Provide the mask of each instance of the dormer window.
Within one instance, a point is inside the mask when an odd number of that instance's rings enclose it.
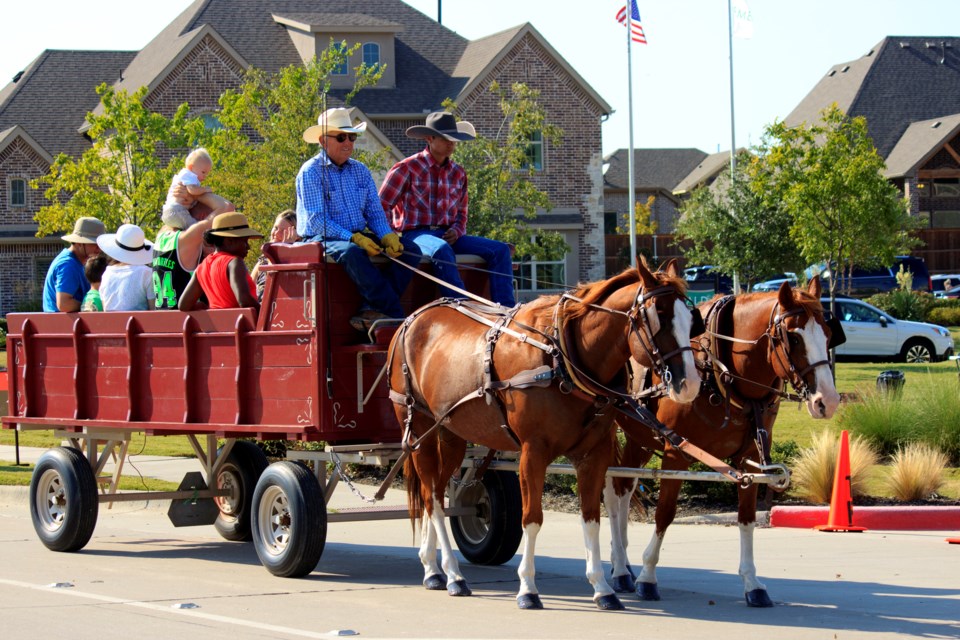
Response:
[[[368,14],[356,13],[285,13],[272,15],[274,21],[286,28],[291,40],[305,63],[315,56],[320,57],[332,42],[345,43],[348,50],[360,45],[343,65],[338,66],[331,74],[332,88],[337,89],[350,89],[355,81],[355,69],[363,64],[368,67],[379,66],[384,68],[384,73],[374,88],[396,88],[396,63],[395,44],[396,36],[404,30],[402,25]]]
[[[363,44],[362,50],[363,62],[366,66],[371,67],[379,65],[380,61],[380,45],[373,42],[368,42]]]
[[[11,178],[9,184],[9,207],[22,207],[26,206],[26,180],[19,178]]]

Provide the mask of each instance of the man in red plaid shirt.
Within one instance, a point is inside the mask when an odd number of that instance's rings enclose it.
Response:
[[[464,288],[456,266],[456,254],[473,254],[484,260],[491,274],[489,280],[492,301],[508,308],[515,305],[510,246],[502,242],[466,234],[468,208],[467,177],[463,168],[450,159],[458,142],[475,139],[475,129],[469,122],[457,122],[451,113],[435,112],[427,116],[425,126],[410,127],[406,132],[408,137],[426,140],[426,149],[393,165],[378,193],[393,229],[419,246],[424,256],[429,256],[433,262],[435,274],[443,281],[453,286]],[[455,291],[443,288],[443,296],[460,297]]]

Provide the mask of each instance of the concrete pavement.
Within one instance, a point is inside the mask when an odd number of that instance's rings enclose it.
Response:
[[[593,606],[584,573],[583,537],[577,515],[548,513],[537,543],[537,581],[546,611],[519,611],[514,603],[519,555],[502,566],[461,565],[475,596],[460,599],[422,589],[416,543],[407,520],[329,524],[325,551],[315,571],[304,579],[277,579],[261,567],[252,544],[224,542],[211,526],[174,529],[165,518],[166,504],[116,504],[112,510],[101,509],[94,537],[81,553],[51,553],[39,543],[29,518],[25,488],[0,490],[0,613],[6,638],[66,633],[78,639],[131,636],[142,638],[320,638],[352,632],[366,638],[521,638],[650,637],[659,640],[711,637],[748,639],[960,638],[960,546],[945,544],[943,533],[871,531],[857,534],[824,533],[797,529],[759,529],[755,539],[757,569],[777,606],[770,609],[747,609],[737,571],[739,544],[737,527],[674,525],[668,532],[658,573],[663,600],[649,603],[624,595],[625,612],[601,612]],[[651,533],[651,525],[631,525],[630,534],[638,551]],[[330,507],[358,503],[348,491],[335,495]],[[602,531],[602,550],[609,549],[609,537]],[[396,491],[387,500],[403,500]]]

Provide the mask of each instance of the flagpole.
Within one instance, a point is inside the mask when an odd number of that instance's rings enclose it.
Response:
[[[733,190],[736,165],[735,124],[734,95],[734,74],[733,51],[733,25],[732,0],[728,0],[728,37],[729,59],[729,82],[730,104],[731,132],[730,169],[730,188]],[[732,274],[733,280],[734,293],[739,293],[739,275],[736,271]],[[731,216],[736,217],[731,198]]]
[[[637,260],[635,203],[634,154],[633,102],[632,97],[632,39],[631,0],[626,0],[626,9],[625,24],[628,64],[628,106],[629,124],[628,175],[628,212],[630,243],[630,263],[635,264]]]

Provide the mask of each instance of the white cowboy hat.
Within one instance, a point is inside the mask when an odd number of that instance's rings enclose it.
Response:
[[[130,224],[125,224],[119,227],[117,233],[100,235],[97,239],[97,243],[103,252],[117,261],[134,265],[146,265],[152,261],[152,243],[146,240],[142,229],[136,225]]]
[[[318,143],[321,136],[329,132],[355,133],[360,134],[365,131],[367,125],[366,122],[354,125],[350,117],[350,109],[346,108],[330,108],[318,117],[318,124],[310,127],[303,132],[303,139],[309,143]]]
[[[94,217],[81,217],[75,222],[75,226],[72,233],[62,237],[62,240],[72,243],[92,244],[97,242],[97,238],[105,232],[105,227],[103,223]]]
[[[457,122],[453,114],[446,112],[433,112],[426,117],[426,124],[411,127],[406,130],[406,135],[411,138],[420,139],[430,136],[439,136],[451,141],[467,141],[475,139],[476,135],[475,129],[471,123],[464,121]]]

